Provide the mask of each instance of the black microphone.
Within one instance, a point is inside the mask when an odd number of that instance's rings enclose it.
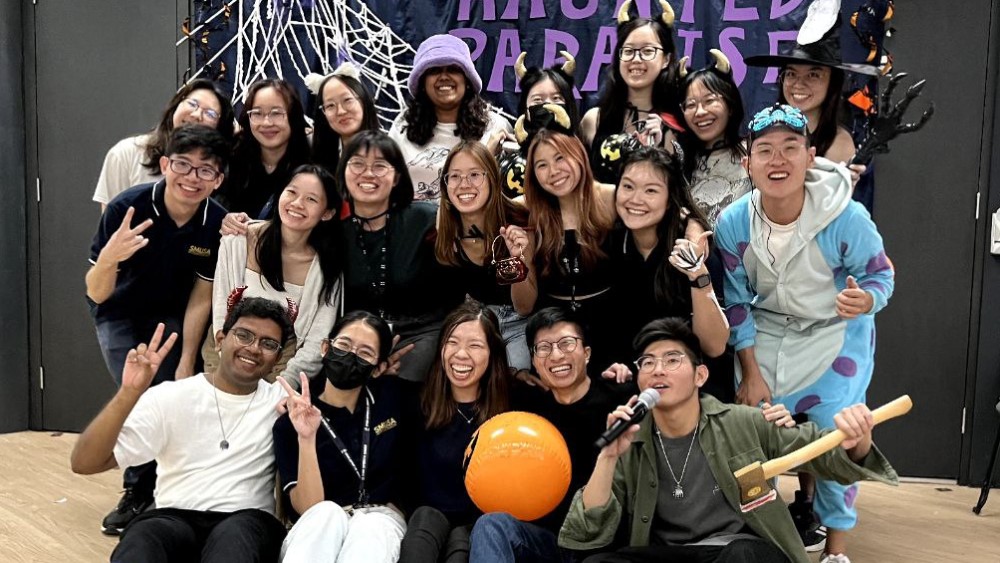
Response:
[[[655,405],[660,398],[659,392],[653,388],[649,388],[640,394],[638,398],[638,402],[632,406],[633,413],[632,417],[628,420],[617,419],[600,437],[595,443],[595,448],[602,449],[611,443],[623,434],[627,429],[641,421]]]

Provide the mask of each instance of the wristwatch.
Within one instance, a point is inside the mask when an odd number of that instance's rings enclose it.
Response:
[[[692,288],[696,288],[700,289],[711,285],[711,277],[707,274],[702,274],[690,282]]]

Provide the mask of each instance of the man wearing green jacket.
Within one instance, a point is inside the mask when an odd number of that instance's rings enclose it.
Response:
[[[616,549],[612,544],[624,519],[628,547],[588,558],[585,563],[662,561],[681,562],[784,562],[805,563],[809,561],[784,502],[779,498],[745,513],[741,512],[739,488],[733,472],[753,462],[761,462],[789,453],[821,437],[825,432],[810,423],[787,429],[767,421],[756,408],[723,404],[708,396],[699,399],[699,390],[708,377],[697,338],[680,319],[665,319],[652,322],[636,336],[635,345],[643,353],[637,361],[639,390],[658,389],[661,398],[648,417],[601,451],[589,482],[575,496],[559,537],[560,546],[575,550]],[[899,478],[871,441],[872,418],[867,406],[857,403],[834,417],[837,427],[849,437],[837,448],[804,465],[803,470],[847,484],[867,478],[896,485]],[[609,414],[608,423],[631,418],[633,401]]]

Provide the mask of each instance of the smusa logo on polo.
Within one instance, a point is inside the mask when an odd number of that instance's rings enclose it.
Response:
[[[383,422],[377,425],[374,429],[375,435],[380,435],[385,432],[397,426],[397,422],[394,418],[390,418]]]
[[[207,258],[211,256],[211,249],[194,245],[190,245],[188,249],[188,254],[199,257]]]

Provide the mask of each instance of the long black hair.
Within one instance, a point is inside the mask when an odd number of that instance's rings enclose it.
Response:
[[[683,79],[680,91],[684,101],[687,97],[688,90],[699,81],[706,89],[722,98],[729,112],[728,121],[723,134],[723,146],[729,150],[734,163],[739,163],[747,153],[740,134],[740,128],[745,116],[745,111],[740,92],[731,74],[722,72],[713,65],[702,69],[689,72]],[[716,147],[709,147],[693,133],[691,125],[689,123],[687,130],[679,136],[685,155],[683,166],[685,178],[690,180],[698,166],[704,164],[706,159]]]
[[[337,171],[339,164],[341,149],[341,135],[331,128],[322,109],[323,99],[323,93],[327,84],[332,80],[337,80],[350,90],[360,103],[362,112],[362,118],[359,131],[370,130],[380,130],[378,115],[372,96],[361,82],[352,76],[344,75],[330,75],[322,82],[317,97],[317,103],[313,111],[313,132],[312,159],[314,163],[324,166],[328,171]]]
[[[621,75],[620,66],[620,49],[632,32],[644,26],[649,26],[655,34],[666,56],[670,56],[670,62],[659,74],[654,82],[652,98],[655,112],[668,112],[680,120],[679,109],[680,98],[678,93],[676,51],[671,28],[661,20],[635,17],[618,26],[616,47],[598,106],[599,110],[599,120],[596,137],[605,136],[621,132],[626,113],[628,96],[628,86]]]
[[[674,240],[684,238],[688,221],[694,221],[700,224],[704,230],[709,230],[709,223],[703,212],[698,208],[691,196],[684,178],[679,160],[658,147],[642,147],[626,155],[622,167],[623,175],[629,167],[643,163],[648,165],[665,180],[667,187],[667,208],[664,216],[656,227],[657,243],[652,255],[661,256],[654,278],[654,296],[657,303],[671,307],[676,303],[690,303],[690,290],[687,278],[679,273],[666,259],[674,245]],[[687,210],[686,218],[683,210]]]
[[[824,156],[834,143],[841,120],[842,92],[845,80],[845,74],[843,70],[827,66],[831,72],[827,92],[820,109],[820,116],[815,128],[810,134],[811,145],[816,147],[816,156]],[[790,104],[785,97],[783,90],[783,83],[778,89],[778,102],[784,104]],[[779,77],[782,81],[786,67],[782,67]]]
[[[237,194],[245,190],[250,179],[254,165],[261,163],[261,146],[253,134],[249,118],[249,113],[258,92],[266,88],[273,88],[281,97],[287,108],[287,119],[290,130],[290,138],[285,152],[275,168],[275,173],[290,174],[291,170],[310,161],[310,149],[306,130],[307,126],[302,103],[294,88],[282,79],[264,79],[253,83],[247,90],[244,105],[237,119],[240,129],[235,146],[230,174],[219,194],[224,205],[238,199]],[[255,213],[259,210],[250,210]]]
[[[178,106],[194,92],[200,90],[206,90],[212,93],[218,101],[221,109],[218,121],[214,128],[222,134],[226,141],[231,143],[234,135],[234,111],[229,99],[222,92],[214,82],[206,79],[196,79],[181,87],[170,100],[164,110],[156,127],[150,132],[149,141],[146,145],[142,165],[149,170],[159,174],[160,170],[160,157],[165,156],[166,145],[174,128],[173,123],[173,116]]]
[[[334,212],[331,220],[321,221],[313,228],[308,237],[307,242],[317,254],[323,277],[323,285],[320,294],[320,303],[332,304],[333,289],[342,272],[341,231],[337,226],[342,202],[334,177],[322,166],[307,164],[298,167],[292,171],[291,180],[302,174],[315,175],[322,185],[327,201],[326,209]],[[272,287],[279,291],[284,291],[282,247],[281,220],[279,210],[275,209],[272,217],[261,230],[256,246],[255,254],[260,273]]]
[[[406,125],[406,136],[409,141],[419,146],[425,145],[433,136],[437,121],[436,110],[426,91],[424,77],[420,77],[418,89],[414,98],[410,102],[404,112],[404,118]],[[490,121],[489,104],[474,89],[469,79],[465,77],[466,82],[465,91],[458,112],[455,134],[463,140],[479,140],[487,130]]]

